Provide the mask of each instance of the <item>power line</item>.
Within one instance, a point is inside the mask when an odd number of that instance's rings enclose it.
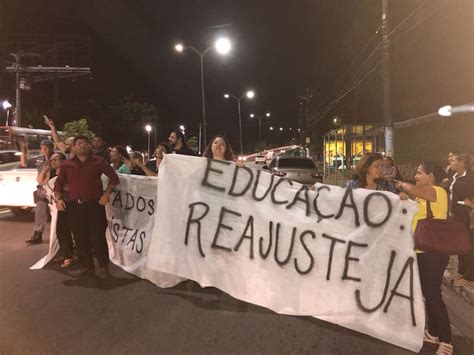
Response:
[[[313,125],[323,118],[325,114],[331,110],[334,106],[336,104],[351,92],[363,82],[372,74],[374,73],[376,69],[380,66],[381,62],[380,60],[375,67],[370,71],[363,76],[360,80],[334,100],[322,110],[313,117],[311,119],[311,123],[310,121],[309,125]],[[323,114],[321,112],[324,110]]]
[[[409,32],[411,30],[416,27],[430,17],[442,7],[446,4],[447,4],[448,0],[445,0],[441,5],[436,8],[430,13],[413,25],[407,29],[406,28],[405,32]]]
[[[308,125],[312,126],[323,118],[324,116],[332,107],[346,96],[358,86],[372,74],[381,62],[380,62],[370,71],[364,73],[365,66],[374,55],[382,49],[382,40],[372,51],[361,66],[359,68],[357,72],[346,84],[341,91],[341,93],[332,101],[328,104],[324,106],[308,121]],[[398,37],[393,39],[393,41],[398,40],[402,34],[406,33],[423,22],[431,16],[449,1],[445,0],[441,5],[437,7],[420,20],[412,25],[407,29],[400,33]],[[423,2],[417,7],[388,34],[388,38],[394,36],[404,24],[408,22],[423,5]],[[376,32],[371,38],[364,48],[357,57],[357,60],[362,52],[363,53],[375,36],[379,29]],[[355,85],[354,82],[360,78],[362,77]]]

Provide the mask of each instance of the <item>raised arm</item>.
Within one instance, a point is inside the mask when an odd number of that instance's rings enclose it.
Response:
[[[51,135],[54,142],[59,149],[62,153],[66,153],[65,152],[66,145],[65,144],[59,136],[53,120],[49,118],[45,115],[43,115],[44,120],[46,125],[51,129]]]
[[[437,198],[436,189],[432,186],[419,186],[397,180],[394,180],[395,185],[399,190],[415,197],[423,199],[432,202],[436,202]]]
[[[17,139],[19,150],[21,154],[20,155],[20,167],[23,168],[27,168],[27,146],[25,137],[21,136],[20,135]]]
[[[157,173],[156,173],[147,167],[145,163],[144,165],[139,159],[135,159],[134,162],[138,167],[139,167],[145,172],[146,176],[157,176]]]

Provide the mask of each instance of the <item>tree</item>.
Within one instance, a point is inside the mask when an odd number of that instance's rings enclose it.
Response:
[[[198,138],[195,136],[191,136],[186,142],[188,147],[196,151],[197,151],[198,147]]]
[[[63,130],[66,138],[79,136],[77,135],[83,135],[91,139],[94,137],[94,133],[90,130],[89,129],[88,118],[86,117],[82,117],[78,120],[68,122],[64,125],[64,129]]]
[[[121,144],[132,143],[138,139],[142,139],[145,125],[154,123],[157,119],[156,109],[152,104],[135,101],[132,95],[123,98],[121,102],[116,106],[110,107],[110,114],[106,118],[107,121],[104,127],[114,140]]]

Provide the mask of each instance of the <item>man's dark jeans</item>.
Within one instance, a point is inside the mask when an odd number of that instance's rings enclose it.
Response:
[[[107,224],[105,212],[105,207],[98,204],[98,199],[82,202],[84,203],[72,202],[68,202],[67,207],[69,214],[70,225],[76,242],[76,249],[79,259],[79,263],[84,267],[90,269],[94,268],[92,249],[93,249],[98,261],[100,267],[104,267],[108,265],[109,261],[108,247],[105,235]]]

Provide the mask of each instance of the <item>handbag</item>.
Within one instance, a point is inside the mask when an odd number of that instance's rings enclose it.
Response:
[[[414,234],[416,249],[428,252],[439,252],[451,255],[463,255],[468,253],[471,249],[469,233],[463,223],[448,219],[434,219],[429,200],[427,202],[427,218],[418,221]]]

